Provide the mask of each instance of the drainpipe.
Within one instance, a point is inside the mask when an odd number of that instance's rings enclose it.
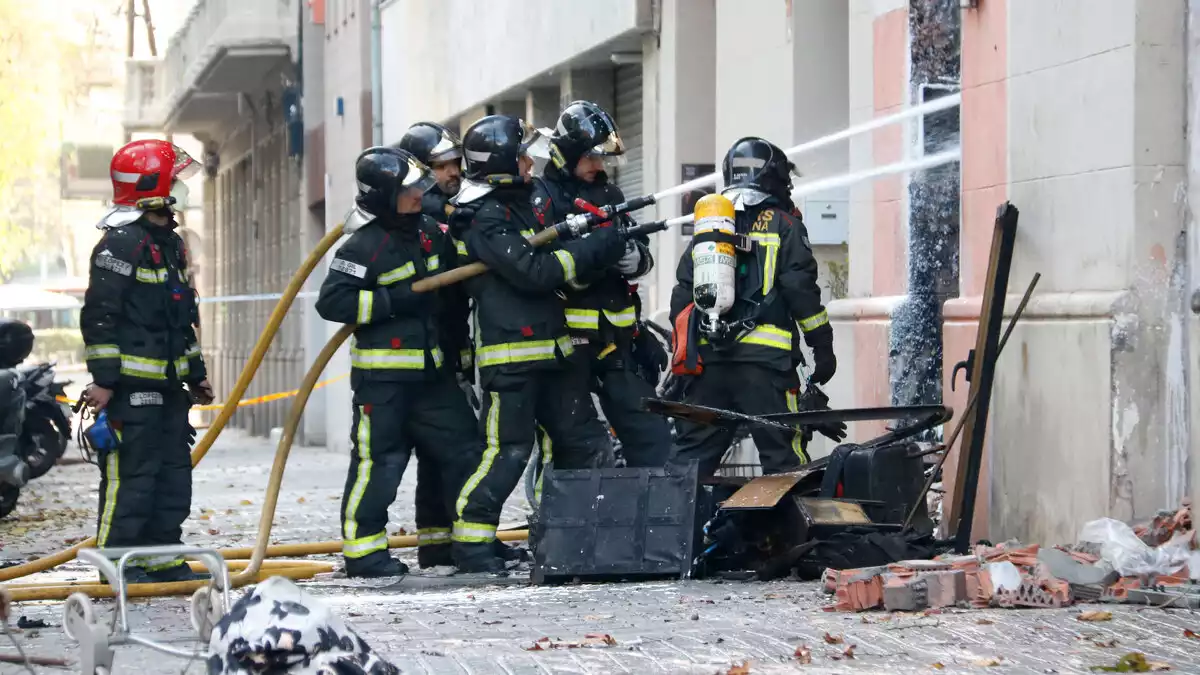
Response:
[[[383,141],[382,100],[382,67],[381,44],[381,17],[380,6],[381,0],[371,0],[370,11],[371,28],[370,41],[372,117],[372,144],[376,146],[382,145]]]

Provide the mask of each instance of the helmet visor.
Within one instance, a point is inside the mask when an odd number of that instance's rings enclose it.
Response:
[[[417,189],[424,192],[435,184],[435,179],[431,171],[427,167],[414,157],[410,156],[406,158],[407,164],[407,170],[401,182],[402,189]]]
[[[521,121],[522,133],[520,145],[520,153],[529,156],[531,159],[545,161],[550,158],[550,141],[549,137],[545,135],[528,123],[523,120]]]
[[[443,132],[430,152],[429,157],[430,162],[440,162],[452,160],[462,157],[461,146],[457,138],[452,137],[448,132]]]
[[[172,147],[175,157],[171,173],[171,180],[186,180],[194,176],[200,170],[200,165],[188,153],[178,146],[173,144]]]
[[[620,156],[624,154],[626,150],[623,142],[616,131],[612,131],[608,135],[605,141],[592,147],[589,152],[593,154],[604,156]]]

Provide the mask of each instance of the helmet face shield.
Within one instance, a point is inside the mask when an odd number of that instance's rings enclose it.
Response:
[[[414,157],[410,156],[406,158],[407,166],[407,170],[401,182],[401,190],[416,189],[423,193],[435,184],[435,179],[431,171],[427,167]]]
[[[171,178],[180,181],[189,179],[197,174],[200,168],[199,164],[179,146],[172,144],[172,148],[175,154],[174,164],[171,173]]]
[[[430,162],[442,162],[462,158],[461,147],[457,140],[450,137],[446,134],[442,134],[438,141],[430,152],[429,157]]]
[[[625,146],[615,130],[608,134],[606,139],[601,143],[594,146],[590,149],[590,153],[603,156],[622,156],[625,152]]]
[[[172,210],[177,213],[183,213],[188,207],[188,202],[190,191],[188,187],[184,181],[177,179],[173,183],[171,188],[170,195],[176,201],[171,206]]]

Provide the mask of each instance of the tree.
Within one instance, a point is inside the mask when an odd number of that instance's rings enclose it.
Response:
[[[45,188],[56,180],[64,114],[85,89],[88,26],[87,17],[95,12],[73,1],[45,3],[22,0],[0,0],[0,282],[6,282],[19,267],[33,260],[40,247],[58,250],[63,240],[58,219],[50,216],[58,211],[57,197]],[[28,203],[31,194],[35,200],[31,210]]]

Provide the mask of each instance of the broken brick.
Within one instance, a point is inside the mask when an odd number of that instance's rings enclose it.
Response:
[[[906,576],[894,574],[888,574],[883,576],[883,594],[884,608],[889,611],[917,611],[929,607],[929,584],[925,578],[917,576]]]
[[[878,608],[883,604],[883,581],[880,575],[865,575],[861,574],[841,581],[835,592],[835,609],[843,611],[861,611]]]

